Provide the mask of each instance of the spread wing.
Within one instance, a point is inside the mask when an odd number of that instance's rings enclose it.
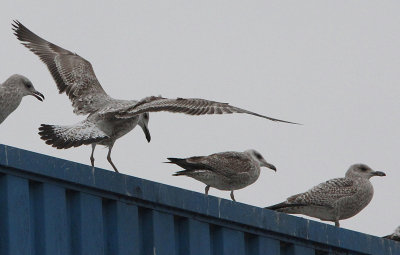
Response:
[[[102,106],[104,101],[110,98],[103,89],[97,79],[91,64],[86,60],[78,55],[49,42],[36,35],[18,21],[14,21],[13,27],[14,33],[20,42],[38,56],[47,66],[52,76],[56,83],[60,93],[66,93],[72,102],[74,109],[74,113],[79,114],[88,114],[97,110]]]
[[[287,201],[290,204],[304,205],[331,206],[337,201],[348,196],[352,196],[357,192],[357,188],[353,180],[345,178],[336,178],[327,181],[316,186],[306,192],[295,195],[288,198]]]
[[[185,99],[183,98],[171,99],[160,97],[153,97],[155,96],[145,98],[133,105],[113,112],[108,112],[103,114],[112,114],[119,118],[130,118],[136,115],[147,112],[157,112],[164,111],[194,115],[219,114],[244,113],[264,118],[273,121],[288,123],[293,124],[299,124],[297,123],[291,122],[273,118],[256,113],[247,110],[232,106],[227,103],[218,102],[202,99],[193,98]]]

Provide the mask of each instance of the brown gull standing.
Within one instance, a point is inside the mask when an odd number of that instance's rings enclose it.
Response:
[[[0,124],[19,106],[21,102],[23,97],[29,95],[36,97],[38,100],[43,101],[44,97],[40,92],[36,91],[32,83],[29,79],[24,76],[18,74],[14,74],[7,79],[4,83],[0,84]]]
[[[303,214],[309,216],[318,218],[324,221],[330,221],[335,222],[335,226],[339,227],[339,220],[347,219],[359,213],[362,209],[366,207],[372,199],[374,191],[373,187],[369,179],[374,176],[385,176],[385,173],[378,171],[374,171],[365,164],[354,164],[347,171],[344,178],[337,178],[329,180],[314,187],[306,192],[291,196],[286,201],[266,208],[269,209],[292,214]]]
[[[235,152],[231,151],[212,154],[208,156],[199,156],[187,158],[168,158],[169,162],[165,162],[175,164],[185,169],[177,172],[173,176],[188,176],[193,178],[206,184],[205,193],[207,196],[210,187],[211,187],[221,190],[229,190],[231,191],[230,195],[232,200],[236,201],[234,197],[234,190],[242,189],[253,183],[259,178],[260,172],[260,167],[266,167],[276,171],[276,167],[266,161],[260,153],[252,149],[241,152]]]
[[[396,241],[400,241],[400,226],[399,226],[395,229],[394,233],[391,234],[383,237],[384,238]]]
[[[117,173],[118,171],[111,159],[111,151],[116,140],[129,132],[137,125],[141,126],[146,135],[147,140],[150,141],[150,134],[148,130],[149,112],[169,111],[193,115],[239,113],[249,114],[275,121],[296,124],[296,123],[275,119],[222,103],[200,99],[170,99],[159,97],[148,97],[138,101],[113,99],[104,91],[96,77],[91,64],[86,60],[78,55],[51,43],[36,35],[18,21],[14,21],[13,29],[18,40],[41,59],[47,66],[56,83],[60,93],[66,92],[72,102],[76,114],[89,115],[86,119],[76,124],[68,126],[41,125],[39,134],[46,143],[60,149],[92,144],[91,163],[94,168],[94,149],[97,144],[109,147],[107,159]]]

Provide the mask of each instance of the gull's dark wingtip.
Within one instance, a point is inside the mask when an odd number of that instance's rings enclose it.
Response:
[[[293,122],[287,122],[290,124],[303,126],[305,124]]]
[[[22,25],[22,23],[15,19],[14,18],[12,25],[11,23],[12,27],[12,29],[15,33],[19,28],[20,30],[20,26]]]
[[[23,31],[23,29],[27,29],[22,25],[22,23],[17,20],[13,20],[12,27],[13,33],[17,38],[17,39],[21,41],[21,34]],[[20,43],[24,44],[23,42]]]
[[[271,118],[267,118],[269,119],[276,122],[280,122],[289,124],[300,125],[302,126],[303,124],[295,122],[288,121],[277,119]]]
[[[296,207],[307,206],[306,204],[302,204],[298,203],[291,204],[285,201],[286,202],[282,202],[271,206],[264,207],[264,209],[275,210],[273,211],[278,211],[282,209],[283,209],[283,210],[287,208]]]
[[[13,21],[12,25],[11,23],[12,27],[12,31],[14,32],[14,35],[17,35],[17,31],[19,27],[18,25],[18,21],[14,20]]]
[[[250,111],[240,108],[230,106],[233,108],[234,112],[241,113],[249,114],[255,116],[267,119],[271,121],[284,123],[298,125],[303,125],[303,124],[295,122],[288,121],[271,117]]]
[[[286,121],[281,121],[281,122],[289,124],[297,125],[301,125],[301,126],[304,124],[294,122]]]

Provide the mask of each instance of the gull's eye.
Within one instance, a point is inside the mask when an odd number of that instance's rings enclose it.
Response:
[[[261,160],[262,158],[262,156],[258,153],[255,154],[255,155],[257,159]]]
[[[362,167],[359,169],[363,172],[366,172],[368,169],[366,167]]]
[[[29,89],[32,88],[32,84],[28,83],[24,85],[27,86],[25,87]]]

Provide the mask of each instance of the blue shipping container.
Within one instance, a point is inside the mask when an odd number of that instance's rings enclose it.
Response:
[[[310,255],[347,254],[400,255],[400,243],[318,222],[259,208],[169,186],[97,168],[93,173],[91,167],[84,165],[3,145],[0,145],[0,255],[62,255],[133,254],[182,255],[250,255]]]

